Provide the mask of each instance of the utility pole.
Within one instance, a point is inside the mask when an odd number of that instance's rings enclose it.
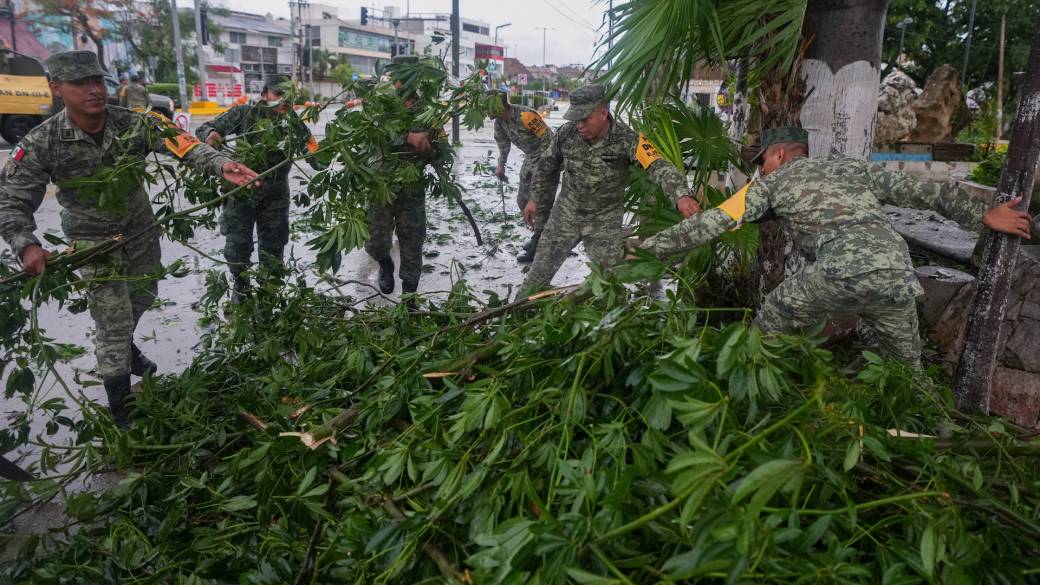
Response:
[[[965,329],[965,342],[952,385],[958,408],[964,412],[985,414],[989,412],[993,376],[1001,350],[1001,333],[1015,266],[1021,243],[1020,237],[990,231],[987,235],[976,286],[968,311]],[[1040,17],[1035,24],[1027,70],[1022,82],[1020,106],[1012,129],[1006,160],[993,204],[999,205],[1020,197],[1019,210],[1027,210],[1035,183],[1040,153],[1040,115],[1037,110],[1040,99]]]
[[[173,29],[176,66],[181,104],[181,111],[188,111],[188,98],[186,90],[186,84],[183,61],[179,17],[176,0],[170,0],[171,15]]]
[[[966,76],[969,60],[976,10],[977,0],[972,0],[969,17],[969,23],[965,47],[960,83],[963,89],[966,83]]]
[[[543,92],[547,91],[546,88],[546,78],[548,73],[547,66],[547,31],[550,30],[555,30],[555,29],[543,27],[539,27],[535,30],[543,30],[543,63],[542,70],[543,88]]]
[[[509,27],[513,23],[509,22],[495,27],[495,32],[494,43],[496,51],[499,46],[498,43],[499,31],[503,28]],[[496,73],[499,74],[495,76],[501,79],[504,77],[504,64],[505,52],[503,47],[503,52],[502,71]]]
[[[452,44],[452,73],[456,80],[459,80],[460,70],[460,43],[461,41],[460,4],[459,0],[452,0],[452,18],[451,22]],[[452,134],[453,144],[458,144],[460,141],[460,133],[459,118],[457,114],[453,118],[453,125]]]
[[[204,42],[202,15],[202,6],[205,0],[195,0],[194,4],[195,10],[195,26],[197,50],[198,68],[198,74],[200,89],[200,96],[204,102],[208,100],[208,93],[206,87],[207,78],[206,69],[206,56],[203,48]]]
[[[1006,9],[1001,16],[1001,22],[999,46],[998,72],[997,87],[996,110],[996,129],[995,142],[998,142],[1002,136],[1003,112],[1003,88],[1005,57],[1005,47]]]

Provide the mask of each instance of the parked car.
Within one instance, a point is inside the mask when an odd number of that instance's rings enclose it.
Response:
[[[152,105],[152,110],[159,112],[169,119],[173,119],[174,105],[174,100],[161,94],[149,93]],[[108,91],[108,101],[112,104],[118,105],[120,85],[117,79],[113,77],[105,77],[105,81]]]

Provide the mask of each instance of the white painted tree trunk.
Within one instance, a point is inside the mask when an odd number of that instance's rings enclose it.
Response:
[[[866,159],[870,154],[873,143],[880,75],[880,69],[869,61],[856,61],[843,66],[835,74],[827,63],[817,59],[805,59],[801,67],[801,74],[806,83],[808,95],[801,112],[801,124],[809,133],[811,157],[824,157],[837,152],[853,158]]]

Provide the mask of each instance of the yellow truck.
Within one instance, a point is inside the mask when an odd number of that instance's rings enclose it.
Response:
[[[0,138],[11,144],[16,143],[35,126],[41,123],[54,111],[54,99],[50,91],[44,66],[36,59],[7,50],[0,50]]]

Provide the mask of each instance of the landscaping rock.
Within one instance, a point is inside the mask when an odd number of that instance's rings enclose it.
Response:
[[[924,297],[920,305],[920,311],[926,326],[930,326],[935,324],[949,304],[964,287],[974,283],[975,279],[972,275],[950,268],[935,266],[926,266],[915,269],[915,271],[925,291]]]
[[[906,140],[915,128],[917,123],[916,113],[914,107],[920,91],[914,81],[902,71],[895,71],[883,81],[878,100],[878,114],[875,129],[875,144],[880,145],[897,143]]]
[[[935,143],[951,142],[953,138],[953,122],[956,114],[962,106],[962,99],[958,70],[950,65],[944,63],[929,76],[923,92],[918,98],[915,105],[916,126],[908,139],[912,142]]]

